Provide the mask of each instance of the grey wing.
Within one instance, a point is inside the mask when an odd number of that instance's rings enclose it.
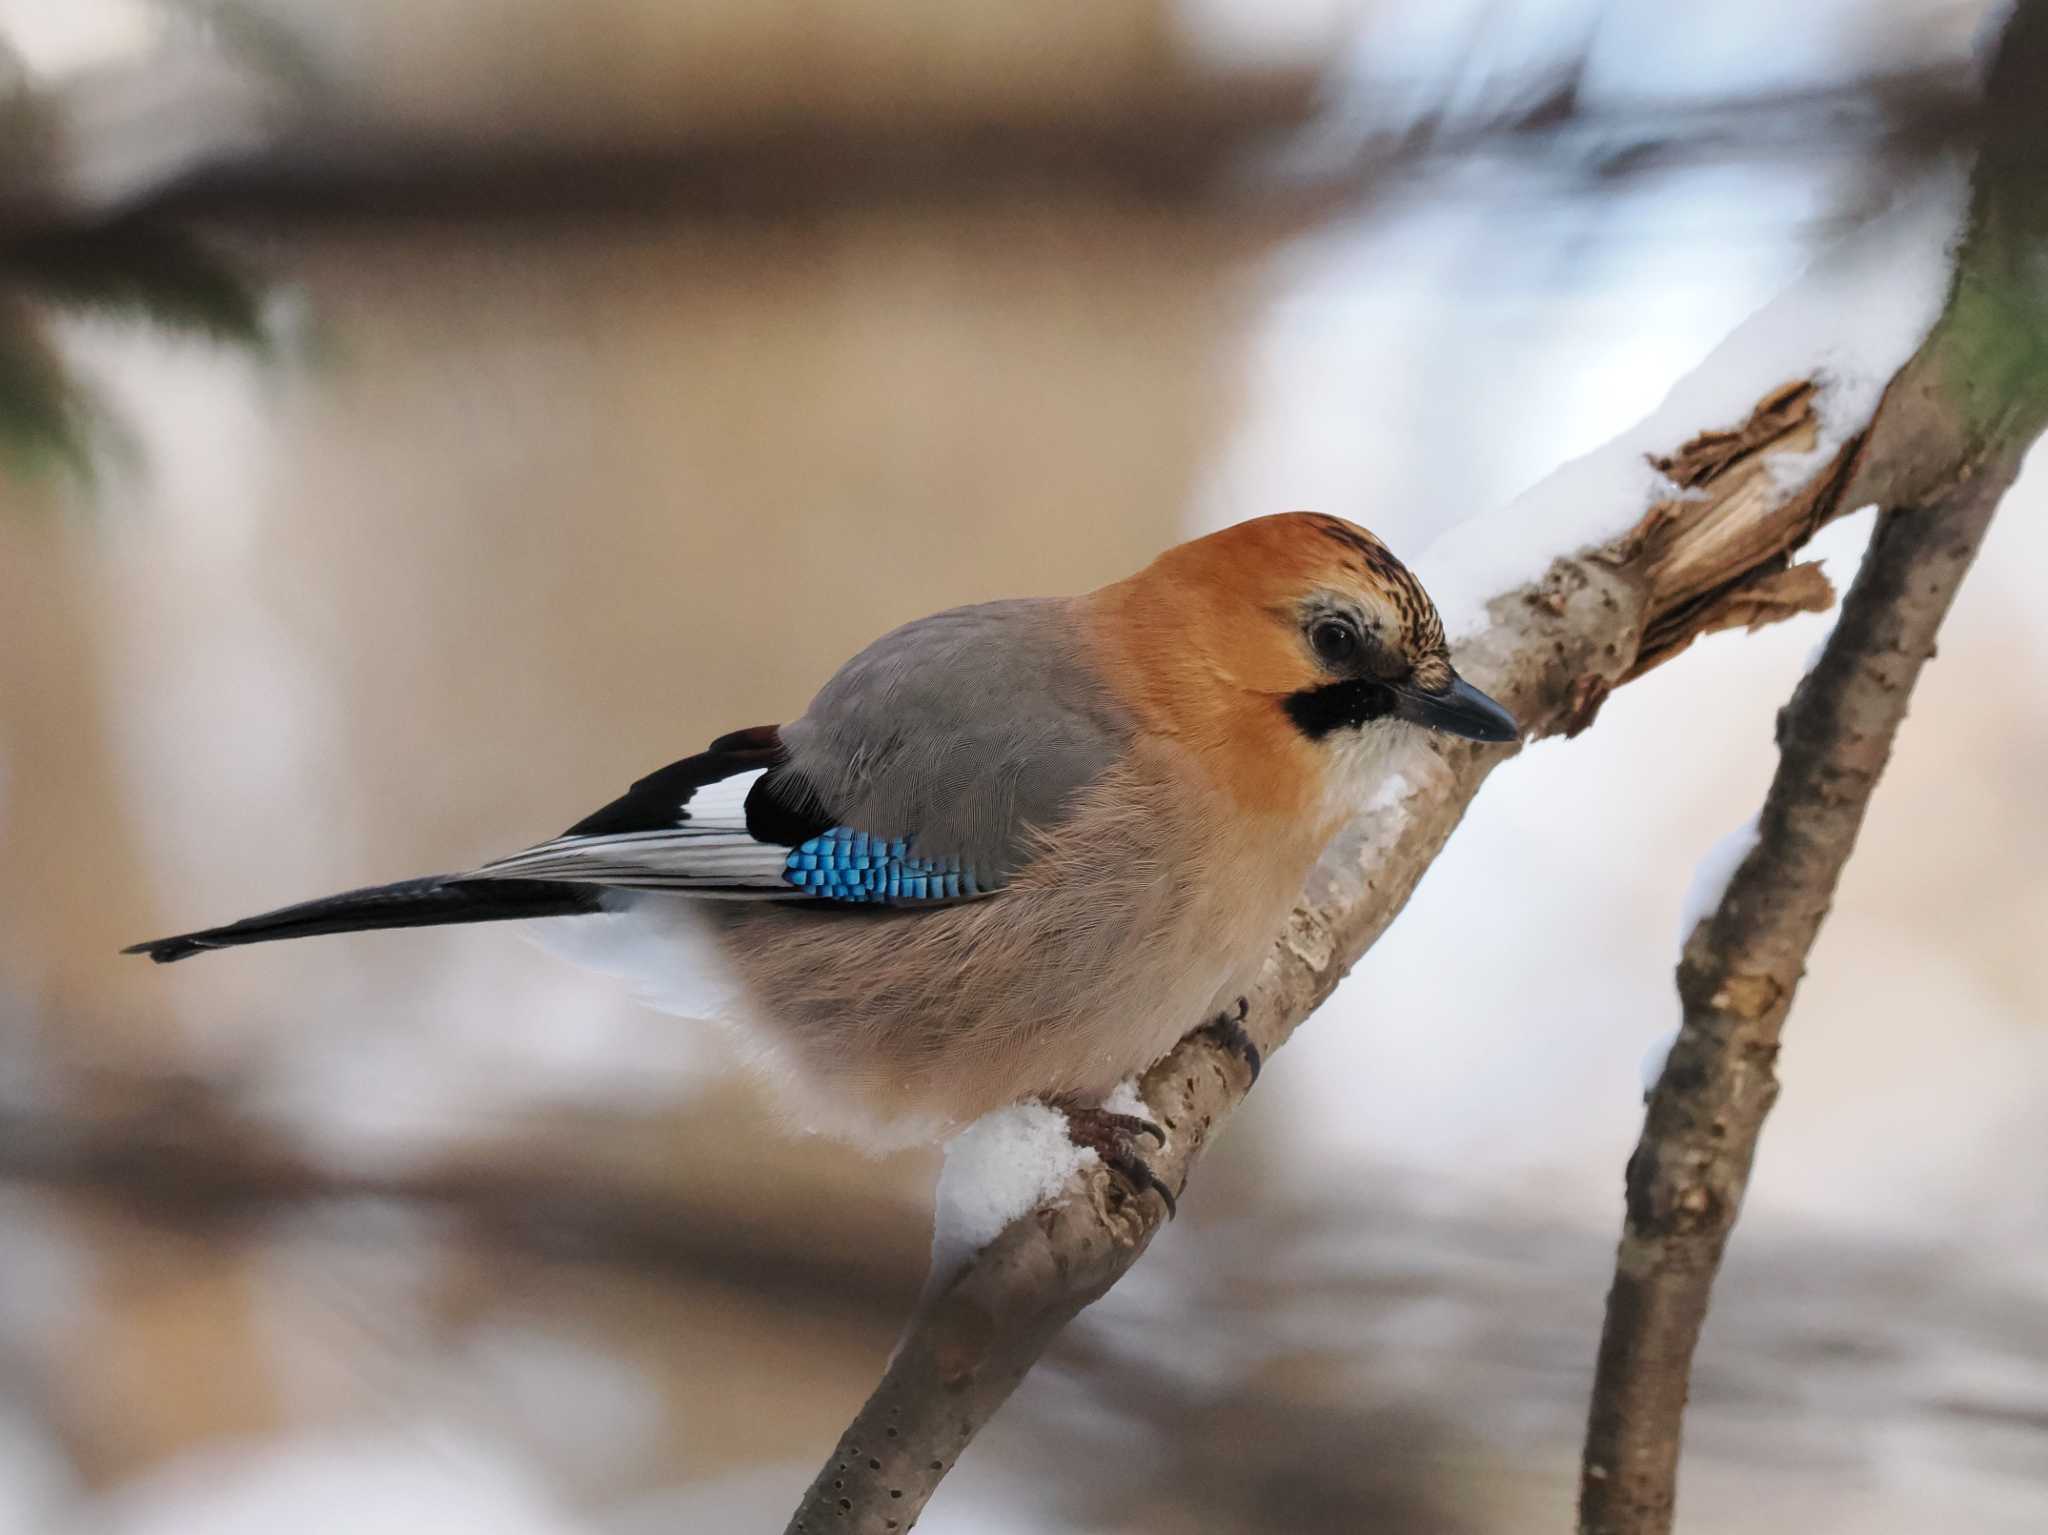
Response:
[[[469,877],[555,880],[710,897],[821,900],[860,905],[925,905],[966,899],[1000,889],[1029,855],[1032,829],[1054,826],[1075,794],[1097,778],[1127,746],[1131,726],[1085,661],[1061,600],[999,602],[957,609],[906,625],[867,647],[826,684],[803,717],[783,727],[739,733],[636,784],[632,792],[548,843],[486,866]]]
[[[789,756],[786,770],[839,825],[906,845],[912,854],[958,862],[985,890],[1001,887],[1028,856],[1032,829],[1055,826],[1076,794],[1098,778],[1127,748],[1133,726],[1086,658],[1064,599],[1027,599],[962,607],[913,622],[883,637],[849,662],[823,687],[804,716],[781,731]]]

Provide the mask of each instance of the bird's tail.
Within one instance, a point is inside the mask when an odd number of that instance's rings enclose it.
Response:
[[[364,888],[286,907],[221,926],[132,945],[124,953],[145,954],[158,963],[173,962],[204,951],[261,942],[343,932],[581,914],[602,910],[596,887],[544,880],[470,879],[459,876],[434,876]]]

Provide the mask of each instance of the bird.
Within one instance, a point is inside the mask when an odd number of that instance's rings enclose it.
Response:
[[[1417,578],[1370,531],[1332,515],[1294,511],[1251,519],[1167,549],[1139,573],[1079,596],[1001,600],[950,609],[897,627],[843,664],[795,721],[736,730],[647,776],[557,837],[469,870],[350,891],[128,948],[163,963],[240,945],[350,931],[525,919],[544,946],[625,978],[657,1008],[732,1023],[801,1125],[879,1148],[944,1138],[996,1108],[1033,1100],[1067,1111],[1074,1138],[1173,1204],[1139,1149],[1157,1127],[1107,1106],[1118,1087],[1199,1027],[1213,1027],[1258,1069],[1241,1002],[1328,841],[1384,781],[1418,731],[1499,744],[1518,739],[1513,715],[1454,671],[1439,613]]]

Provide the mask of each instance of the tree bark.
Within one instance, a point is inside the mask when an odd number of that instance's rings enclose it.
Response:
[[[1778,719],[1779,766],[1759,818],[1757,838],[1713,911],[1690,934],[1677,972],[1682,1027],[1655,1089],[1626,1178],[1626,1213],[1600,1346],[1581,1473],[1579,1527],[1584,1535],[1661,1535],[1673,1525],[1682,1422],[1692,1364],[1716,1274],[1748,1183],[1763,1122],[1778,1092],[1774,1066],[1787,1013],[1938,629],[2027,450],[2048,419],[2048,237],[2040,189],[2025,167],[2026,150],[2048,127],[2048,9],[2035,2],[2015,13],[1990,80],[1993,132],[1978,168],[1970,227],[1947,308],[1926,343],[1889,386],[1844,494],[1850,504],[1876,499],[1884,510],[1829,643]]]

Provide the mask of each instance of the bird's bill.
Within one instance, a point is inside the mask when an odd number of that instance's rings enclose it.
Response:
[[[1417,688],[1395,688],[1395,714],[1404,720],[1450,735],[1481,742],[1502,743],[1518,740],[1519,726],[1512,714],[1495,700],[1454,674],[1448,688],[1434,693]]]

